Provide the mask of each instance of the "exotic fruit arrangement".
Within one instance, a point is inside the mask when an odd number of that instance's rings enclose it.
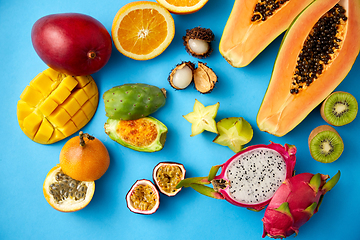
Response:
[[[304,173],[300,174],[285,180],[285,181],[276,192],[267,208],[263,219],[262,220],[264,224],[264,230],[263,237],[268,236],[272,238],[285,238],[295,233],[297,235],[300,227],[308,221],[318,210],[324,195],[326,193],[332,189],[337,183],[340,177],[340,170],[336,175],[326,182],[329,177],[329,175]]]
[[[112,43],[110,35],[104,26],[97,20],[87,15],[76,13],[64,13],[60,14],[54,14],[43,17],[36,21],[32,28],[31,37],[34,48],[41,59],[50,67],[60,72],[75,76],[89,75],[98,71],[107,63],[110,58],[112,49]]]
[[[296,151],[296,147],[286,144],[284,147],[279,144],[272,143],[268,145],[253,145],[236,154],[223,164],[212,167],[208,177],[202,177],[188,178],[181,181],[176,188],[185,187],[191,187],[197,191],[207,196],[219,199],[225,199],[229,202],[235,205],[248,208],[257,211],[261,211],[268,204],[275,193],[285,179],[290,178],[293,174],[296,161],[295,155]],[[216,176],[217,172],[220,167],[222,168],[221,173]],[[212,183],[213,188],[204,185]]]
[[[360,50],[360,27],[359,16],[360,2],[353,0],[331,0],[327,1],[313,1],[295,20],[286,33],[283,40],[275,63],[270,82],[257,116],[257,122],[259,129],[277,136],[283,136],[294,128],[340,84],[350,70]]]
[[[59,163],[49,171],[43,184],[43,193],[46,200],[54,209],[64,212],[74,212],[86,207],[92,199],[95,191],[95,182],[106,173],[110,165],[110,156],[106,147],[99,139],[79,130],[92,119],[97,109],[99,100],[98,87],[90,74],[96,73],[109,61],[112,50],[112,41],[120,53],[134,60],[150,60],[164,52],[170,45],[175,35],[175,23],[172,14],[189,14],[200,10],[209,0],[180,1],[174,0],[133,1],[120,8],[113,20],[110,34],[100,22],[87,15],[76,13],[48,14],[34,23],[31,33],[32,44],[39,57],[50,67],[37,75],[23,91],[17,104],[17,118],[21,129],[32,141],[43,144],[51,144],[64,139],[79,131],[79,135],[68,140],[61,149]],[[220,53],[232,67],[245,67],[278,36],[286,30],[274,66],[271,78],[256,119],[259,129],[279,137],[285,135],[298,125],[312,110],[322,102],[320,113],[328,125],[317,126],[309,135],[307,144],[312,158],[321,163],[331,163],[339,159],[344,150],[344,143],[340,135],[332,126],[338,127],[351,123],[357,116],[358,104],[354,96],[344,91],[333,92],[346,76],[356,59],[360,50],[360,0],[235,0],[232,11],[224,29],[219,46]],[[300,148],[287,144],[283,145],[275,143],[245,146],[252,140],[255,131],[249,122],[238,116],[226,117],[216,120],[220,106],[220,102],[205,106],[196,98],[192,111],[183,115],[177,114],[191,124],[191,141],[213,134],[214,148],[228,147],[235,154],[223,163],[212,167],[208,176],[185,178],[186,170],[182,163],[167,161],[158,162],[152,170],[152,180],[142,179],[136,181],[125,196],[127,206],[131,212],[147,215],[155,213],[160,206],[160,197],[174,197],[184,188],[190,187],[203,195],[217,199],[224,199],[234,205],[256,211],[266,209],[262,220],[264,229],[263,237],[284,238],[298,233],[300,228],[317,212],[325,194],[335,186],[340,178],[340,171],[329,180],[329,175],[305,173],[295,175],[296,153]],[[144,83],[124,83],[109,89],[102,94],[106,119],[104,129],[110,144],[122,147],[124,151],[157,152],[164,148],[168,133],[167,125],[151,116],[165,106],[167,101],[166,89]],[[201,98],[206,98],[218,85],[218,75],[204,62],[180,61],[166,77],[174,92],[189,94],[188,90],[182,91],[193,83]],[[187,30],[182,40],[189,57],[205,59],[213,52],[214,33],[209,28],[195,27]],[[231,92],[226,92],[226,97],[232,97]],[[184,105],[182,98],[177,104]]]

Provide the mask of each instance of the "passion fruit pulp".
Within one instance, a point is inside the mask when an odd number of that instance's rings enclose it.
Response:
[[[48,203],[55,209],[62,212],[72,212],[80,210],[89,204],[93,196],[95,189],[95,185],[94,181],[79,181],[74,179],[63,173],[60,165],[57,165],[50,170],[45,179],[43,186],[43,190],[44,196]]]
[[[127,206],[129,210],[135,213],[148,215],[156,212],[159,206],[160,202],[160,198],[159,193],[155,186],[151,181],[144,179],[140,180],[137,180],[131,188],[127,194],[126,197]]]
[[[181,189],[182,188],[177,189],[176,187],[179,182],[185,178],[185,173],[186,171],[183,165],[179,163],[171,162],[159,162],[161,163],[157,164],[153,170],[153,179],[160,192],[168,196],[175,196]]]

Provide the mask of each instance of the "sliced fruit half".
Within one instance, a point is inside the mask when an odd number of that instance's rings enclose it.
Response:
[[[352,94],[345,92],[339,91],[331,94],[324,101],[321,106],[321,115],[326,122],[334,126],[342,126],[347,124],[351,122],[356,118],[358,110],[358,104],[356,99]]]
[[[168,130],[166,126],[158,120],[152,117],[145,117],[140,119],[132,120],[120,120],[108,119],[104,126],[106,135],[107,133],[110,138],[123,146],[137,151],[148,152],[152,152],[159,151],[163,148],[165,143]]]
[[[161,162],[157,164],[153,170],[153,178],[154,182],[162,194],[169,196],[174,196],[182,189],[180,188],[176,188],[177,184],[186,177],[185,176],[186,171],[183,165],[183,164],[172,162]]]
[[[72,212],[77,211],[82,209],[88,205],[92,199],[95,189],[95,185],[94,181],[78,181],[68,176],[62,172],[60,165],[57,165],[50,170],[45,179],[43,186],[43,190],[44,196],[47,202],[55,209],[62,212]]]
[[[135,182],[127,194],[126,197],[127,206],[129,210],[135,213],[148,215],[156,212],[158,208],[160,203],[160,199],[159,194],[156,188],[152,182],[146,179],[142,179]]]
[[[111,32],[114,43],[117,49],[126,56],[136,60],[146,60],[151,59],[161,54],[170,44],[175,34],[175,28],[174,21],[168,10],[156,2],[144,1],[137,1],[126,4],[118,11],[113,21]]]
[[[310,152],[312,157],[317,161],[324,163],[330,163],[336,161],[341,155],[344,149],[344,145],[342,140],[340,136],[336,130],[332,127],[327,125],[323,125],[316,128],[310,133],[308,141]]]
[[[322,1],[316,0],[307,7],[294,21],[286,33],[283,40],[278,53],[268,88],[265,95],[257,116],[257,123],[260,130],[278,136],[283,136],[294,128],[342,82],[354,64],[360,49],[360,2],[355,0],[332,0]]]

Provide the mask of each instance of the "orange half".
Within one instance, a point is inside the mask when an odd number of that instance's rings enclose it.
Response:
[[[193,13],[201,9],[208,1],[209,0],[157,0],[157,2],[166,8],[171,12],[177,14],[188,14]]]
[[[169,45],[174,37],[175,31],[175,25],[172,17],[168,10],[156,2],[142,1],[128,3],[120,9],[113,20],[112,31],[112,38],[117,49],[126,56],[136,60],[146,60],[151,59],[161,54]]]

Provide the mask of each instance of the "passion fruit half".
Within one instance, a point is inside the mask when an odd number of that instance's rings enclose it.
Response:
[[[45,179],[43,186],[43,190],[44,196],[48,203],[55,209],[62,212],[72,212],[80,210],[87,206],[91,200],[93,196],[95,189],[95,185],[94,181],[80,181],[73,179],[64,173],[59,165],[57,165],[50,170]]]
[[[182,188],[177,189],[176,187],[180,181],[184,179],[186,171],[183,165],[183,164],[172,162],[161,162],[157,164],[153,170],[153,179],[160,192],[168,196],[175,196],[181,189]]]
[[[159,206],[160,202],[160,198],[159,193],[155,186],[151,181],[144,179],[140,180],[137,180],[134,184],[129,191],[126,196],[127,207],[133,212],[135,213],[148,215],[156,212]]]

